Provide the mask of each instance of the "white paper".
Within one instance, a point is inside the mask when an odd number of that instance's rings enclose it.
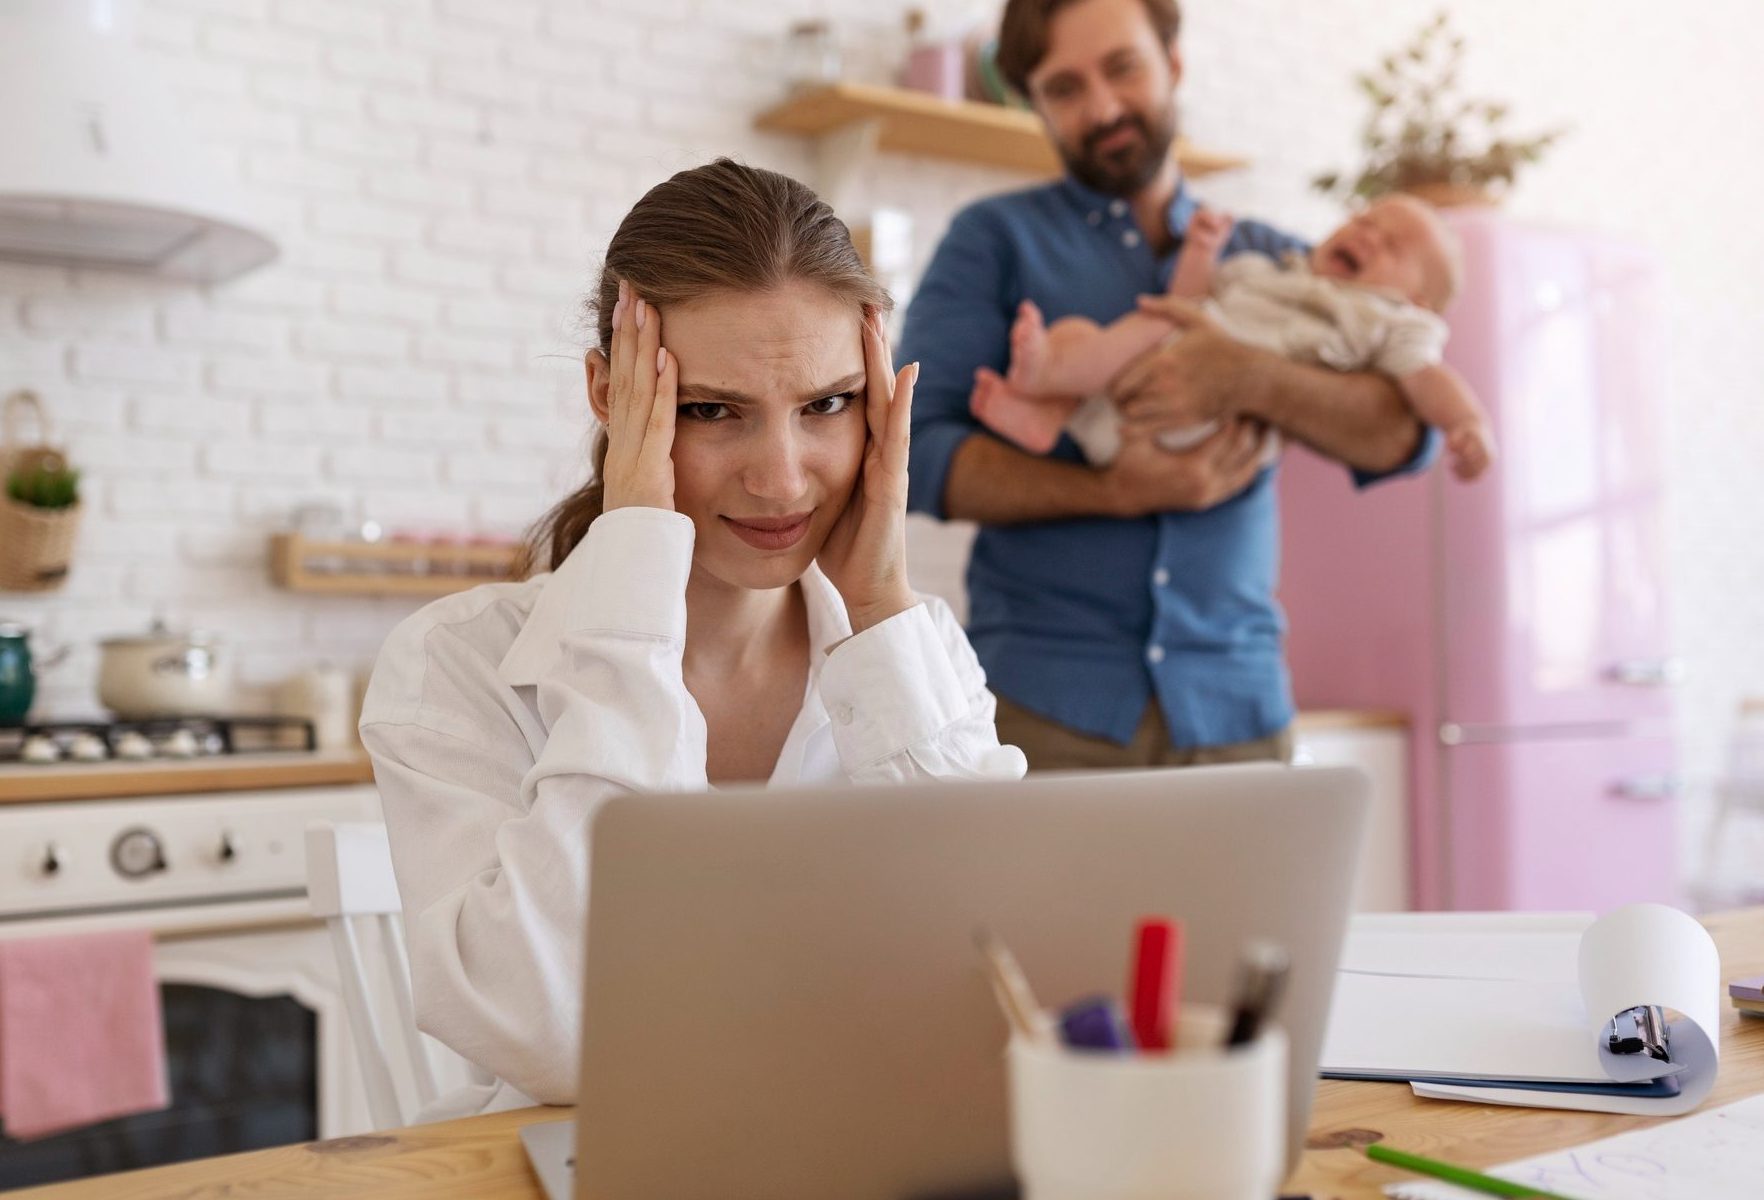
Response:
[[[1693,918],[1663,905],[1633,905],[1594,921],[1579,915],[1416,914],[1355,921],[1344,954],[1320,1065],[1323,1072],[1381,1078],[1426,1076],[1528,1082],[1600,1083],[1678,1074],[1681,1092],[1675,1097],[1626,1097],[1415,1082],[1415,1093],[1434,1098],[1599,1111],[1676,1115],[1697,1107],[1713,1085],[1718,1051],[1712,1036],[1719,1017],[1719,961],[1711,938]],[[1683,1012],[1670,1028],[1673,1063],[1669,1068],[1638,1055],[1612,1055],[1604,1049],[1604,1027],[1615,1014],[1646,1003]]]
[[[1757,1195],[1764,1172],[1764,1096],[1756,1096],[1697,1115],[1621,1134],[1603,1140],[1493,1168],[1485,1173],[1580,1200],[1706,1200]],[[1385,1186],[1385,1193],[1400,1200],[1486,1200],[1485,1194],[1435,1182],[1414,1181]]]

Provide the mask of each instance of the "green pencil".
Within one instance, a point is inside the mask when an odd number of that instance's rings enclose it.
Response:
[[[1556,1193],[1547,1192],[1427,1158],[1386,1147],[1380,1143],[1366,1146],[1366,1153],[1371,1159],[1417,1173],[1432,1176],[1458,1186],[1492,1195],[1540,1200],[1576,1200]]]

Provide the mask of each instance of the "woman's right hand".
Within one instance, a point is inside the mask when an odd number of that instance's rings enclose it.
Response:
[[[621,282],[620,297],[614,311],[608,387],[608,449],[603,470],[605,511],[626,507],[674,508],[674,476],[671,455],[677,403],[678,365],[673,356],[660,346],[661,322],[660,313]]]

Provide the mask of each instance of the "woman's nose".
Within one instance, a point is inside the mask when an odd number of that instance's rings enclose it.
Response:
[[[757,439],[744,474],[744,484],[748,492],[758,498],[775,501],[792,501],[802,496],[806,489],[806,476],[803,464],[803,449],[793,429],[787,424],[782,428],[767,431]]]

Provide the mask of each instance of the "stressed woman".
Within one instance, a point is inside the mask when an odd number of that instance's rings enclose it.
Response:
[[[591,480],[539,523],[529,555],[550,573],[473,589],[433,603],[399,626],[383,649],[365,702],[361,728],[381,793],[405,915],[419,1025],[480,1068],[485,1085],[446,1104],[447,1114],[574,1099],[591,817],[604,798],[624,792],[680,792],[739,782],[793,785],[1021,775],[1023,755],[997,742],[993,700],[972,650],[946,604],[910,591],[904,549],[908,428],[915,369],[893,370],[882,324],[891,300],[866,272],[842,223],[804,186],[777,174],[720,160],[662,182],[639,201],[614,234],[591,305],[599,342],[586,356],[587,399],[602,426]]]

